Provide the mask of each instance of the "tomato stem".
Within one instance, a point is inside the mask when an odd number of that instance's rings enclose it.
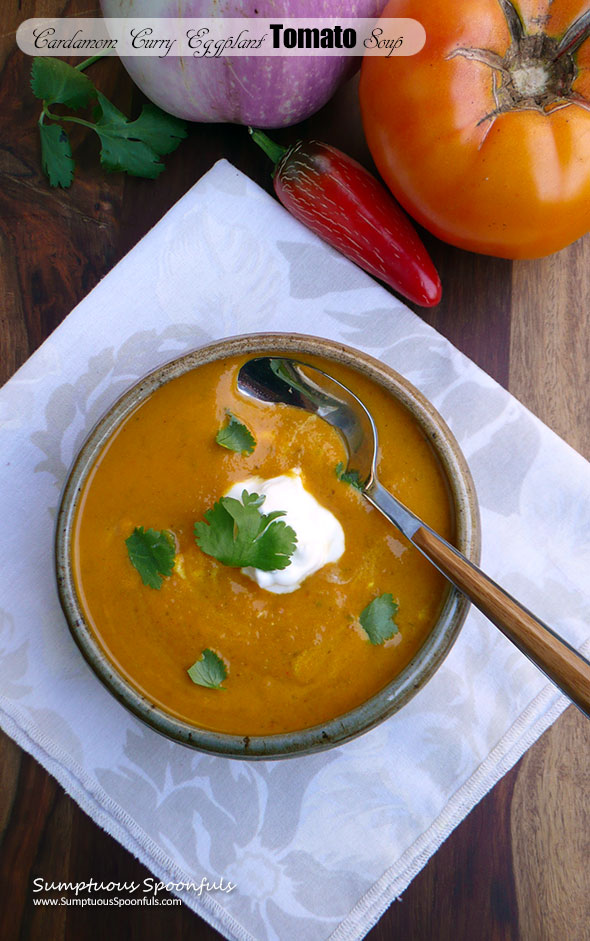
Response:
[[[261,148],[272,161],[275,167],[287,152],[287,148],[284,147],[271,140],[268,136],[258,129],[249,127],[248,131],[252,138]]]
[[[518,45],[524,38],[526,34],[525,28],[522,20],[511,0],[498,0],[505,17],[513,44]]]
[[[477,121],[478,125],[495,120],[499,115],[518,110],[534,110],[549,116],[555,110],[571,104],[590,110],[590,102],[572,88],[578,74],[578,66],[574,56],[583,42],[590,38],[590,10],[585,10],[566,31],[560,40],[541,32],[529,33],[518,11],[511,0],[498,0],[506,21],[511,37],[511,44],[504,56],[486,48],[459,47],[454,49],[446,56],[450,59],[459,56],[484,63],[492,70],[492,91],[496,107]]]
[[[560,41],[558,47],[556,59],[566,53],[573,55],[579,47],[590,35],[590,10],[582,14],[568,29]]]

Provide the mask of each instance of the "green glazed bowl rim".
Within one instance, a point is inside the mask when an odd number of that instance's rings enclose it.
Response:
[[[257,333],[222,339],[181,355],[152,371],[122,394],[93,428],[75,459],[63,490],[57,518],[55,551],[58,594],[70,631],[88,664],[114,697],[151,728],[180,743],[211,754],[237,758],[270,759],[302,755],[339,745],[377,725],[403,707],[438,669],[456,639],[469,609],[469,601],[451,585],[437,622],[415,657],[390,683],[364,703],[346,713],[321,724],[298,731],[268,735],[233,735],[200,728],[168,714],[134,688],[117,670],[102,649],[86,621],[75,586],[71,557],[74,522],[82,488],[103,446],[128,415],[161,385],[203,364],[242,354],[262,355],[282,351],[300,356],[315,355],[350,367],[376,382],[407,408],[425,432],[439,458],[447,478],[455,514],[457,548],[471,561],[478,563],[480,551],[480,522],[476,493],[471,474],[455,438],[433,405],[407,380],[389,366],[356,349],[329,339],[290,333]]]

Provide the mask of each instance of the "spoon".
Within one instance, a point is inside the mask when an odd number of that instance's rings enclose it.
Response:
[[[288,358],[267,356],[250,359],[241,367],[238,377],[238,390],[247,396],[269,403],[291,405],[317,415],[337,429],[344,440],[348,453],[347,473],[354,475],[365,498],[383,514],[460,591],[493,623],[590,719],[590,663],[562,638],[529,611],[394,497],[378,480],[376,470],[378,435],[372,416],[359,398],[340,382],[316,367]]]

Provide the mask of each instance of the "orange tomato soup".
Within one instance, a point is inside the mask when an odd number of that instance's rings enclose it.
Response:
[[[321,419],[289,406],[270,406],[241,396],[235,387],[240,364],[248,357],[234,357],[204,365],[160,387],[125,420],[106,445],[84,487],[76,519],[73,558],[77,590],[89,624],[110,660],[135,688],[168,713],[203,728],[234,734],[255,735],[294,731],[325,722],[361,704],[387,684],[414,656],[436,621],[448,588],[444,578],[351,486],[337,479],[335,468],[347,455],[338,434]],[[227,567],[202,551],[194,541],[193,526],[234,483],[252,476],[270,478],[300,467],[305,488],[340,521],[345,533],[345,550],[340,559],[307,578],[299,589],[285,595],[266,592],[238,569]],[[408,411],[368,378],[346,367],[309,358],[350,387],[367,405],[376,419],[380,442],[379,474],[385,486],[448,540],[453,538],[453,520],[446,478],[425,435]],[[129,560],[125,540],[139,527],[173,531],[178,547],[174,572],[157,591],[145,585]],[[398,634],[381,645],[371,645],[359,622],[359,614],[374,598],[388,591],[398,603]],[[228,670],[223,692],[195,685],[186,672],[207,647],[222,658]],[[227,451],[215,442],[216,433],[226,422],[228,409],[253,432],[257,444],[251,455]]]

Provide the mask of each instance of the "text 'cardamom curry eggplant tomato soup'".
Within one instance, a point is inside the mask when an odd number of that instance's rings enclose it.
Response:
[[[113,665],[138,691],[170,715],[206,729],[240,735],[260,735],[301,730],[346,713],[382,689],[415,655],[438,618],[448,588],[444,578],[363,498],[354,475],[346,473],[346,451],[338,433],[318,417],[289,406],[260,403],[237,392],[238,367],[249,357],[239,356],[208,363],[163,384],[129,415],[109,439],[84,485],[75,522],[73,561],[76,587],[88,624]],[[385,486],[444,537],[452,541],[454,524],[446,479],[435,454],[418,423],[405,408],[369,378],[344,365],[306,357],[348,386],[364,401],[376,420],[380,443],[379,476]]]

